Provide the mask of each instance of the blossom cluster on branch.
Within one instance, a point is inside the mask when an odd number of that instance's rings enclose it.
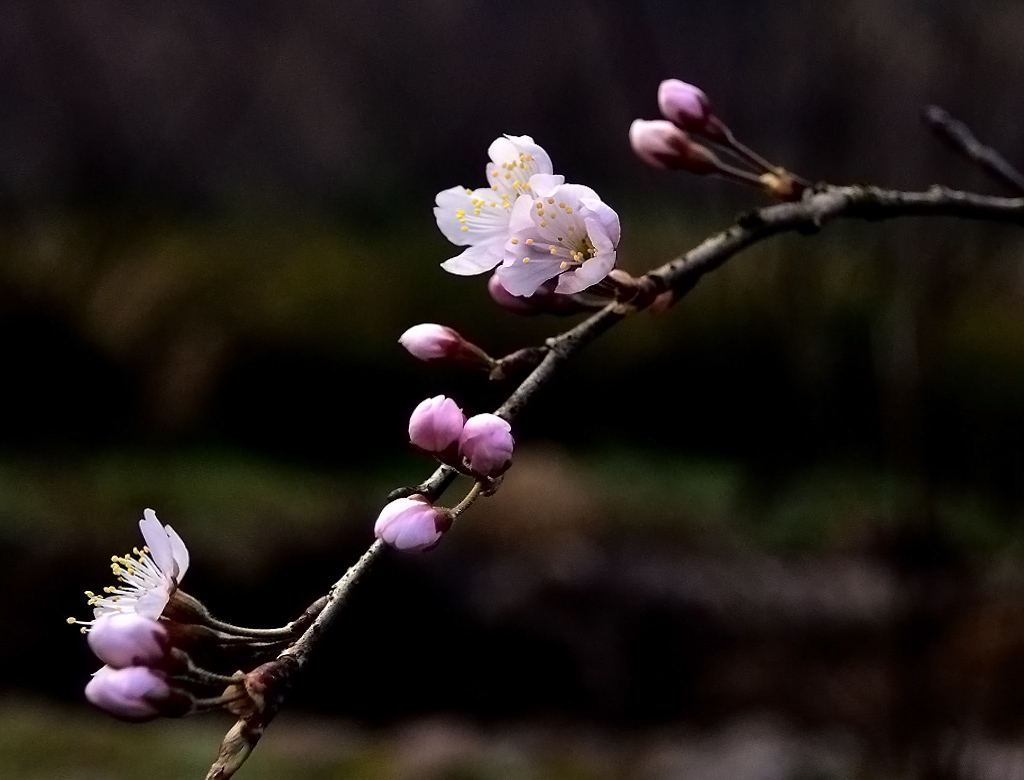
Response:
[[[619,216],[588,186],[566,183],[563,176],[554,174],[549,156],[530,136],[505,136],[494,141],[487,150],[492,161],[486,165],[487,186],[473,190],[457,186],[438,193],[434,213],[439,229],[454,245],[468,247],[460,254],[442,263],[442,268],[457,275],[474,275],[495,269],[496,283],[511,296],[533,296],[547,281],[557,279],[551,291],[560,294],[579,293],[604,279],[614,266],[620,234]]]

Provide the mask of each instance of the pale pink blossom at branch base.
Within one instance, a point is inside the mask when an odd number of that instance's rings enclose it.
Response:
[[[717,158],[710,149],[691,140],[687,134],[674,124],[666,120],[647,120],[637,119],[632,122],[629,132],[630,144],[639,158],[652,167],[685,170],[697,174],[709,174],[718,172]]]
[[[93,704],[111,715],[123,720],[139,722],[153,719],[162,715],[184,714],[188,709],[188,695],[174,690],[161,672],[142,666],[136,666],[119,669],[105,666],[94,674],[85,689],[86,698]]]
[[[452,244],[468,247],[462,253],[440,264],[446,271],[458,275],[475,275],[492,269],[501,262],[512,207],[523,193],[529,194],[529,178],[536,173],[552,173],[550,157],[530,136],[506,136],[494,140],[487,151],[492,161],[486,165],[486,186],[472,190],[458,186],[440,192],[436,197],[434,213],[438,228]]]
[[[677,79],[669,79],[661,82],[658,91],[658,104],[663,117],[682,128],[695,133],[704,130],[712,116],[710,101],[702,90],[695,86]]]
[[[88,634],[88,643],[94,654],[107,665],[116,669],[134,666],[156,666],[167,659],[171,648],[171,643],[166,630],[156,621],[133,612],[108,613],[95,620]]]
[[[446,512],[436,509],[423,495],[417,494],[410,497],[397,499],[386,505],[381,512],[375,524],[374,531],[376,538],[397,549],[409,552],[418,552],[430,549],[438,543],[442,535],[451,526],[451,518]]]
[[[558,277],[555,293],[568,294],[579,292],[601,281],[614,267],[620,234],[619,216],[590,187],[564,183],[564,177],[546,174],[535,174],[530,180],[531,195],[518,198],[512,211],[502,264],[495,272],[503,288],[514,296],[532,296],[546,281]]]
[[[442,455],[459,441],[465,422],[465,417],[462,411],[452,399],[441,395],[421,401],[410,416],[409,427],[410,442],[420,449],[433,454]]]
[[[170,526],[161,524],[154,511],[147,508],[139,526],[146,544],[145,548],[133,550],[133,554],[112,557],[111,568],[118,580],[118,585],[104,588],[102,596],[87,590],[88,604],[94,608],[94,621],[79,621],[69,617],[68,622],[81,625],[86,632],[103,615],[124,612],[133,612],[153,620],[159,618],[189,567],[189,553],[181,538]]]
[[[511,466],[514,444],[510,423],[494,414],[486,413],[472,417],[467,420],[459,441],[459,450],[469,471],[477,477],[492,478],[499,476]]]

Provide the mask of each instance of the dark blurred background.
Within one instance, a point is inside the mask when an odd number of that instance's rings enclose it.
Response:
[[[637,273],[680,254],[764,199],[723,182],[647,170],[631,156],[626,132],[633,117],[655,118],[658,81],[672,76],[700,84],[741,140],[808,179],[922,189],[935,182],[1002,195],[999,186],[930,137],[919,118],[924,104],[941,104],[1017,165],[1024,165],[1018,89],[1024,81],[1024,4],[999,0],[468,2],[67,2],[0,2],[0,352],[5,367],[0,425],[0,613],[10,638],[1,646],[0,775],[42,778],[201,777],[228,722],[225,717],[124,727],[87,708],[80,690],[96,664],[65,616],[88,614],[81,591],[109,585],[108,558],[140,544],[135,522],[150,505],[187,540],[194,559],[184,586],[227,621],[284,624],[329,587],[369,544],[373,519],[391,488],[421,480],[433,467],[406,449],[406,415],[424,396],[446,393],[472,413],[495,408],[511,387],[414,362],[395,342],[404,329],[423,320],[453,325],[496,355],[541,341],[569,323],[544,317],[520,319],[491,305],[482,278],[452,278],[436,266],[455,252],[435,228],[430,208],[439,189],[481,185],[488,144],[501,133],[533,135],[569,180],[593,186],[622,216],[621,266]],[[921,220],[830,226],[817,237],[783,236],[736,257],[669,313],[637,316],[597,343],[517,420],[518,459],[498,495],[477,505],[431,555],[387,557],[371,574],[241,777],[598,778],[1024,778],[1024,538],[1019,531],[1024,495],[1024,237],[1013,227]]]

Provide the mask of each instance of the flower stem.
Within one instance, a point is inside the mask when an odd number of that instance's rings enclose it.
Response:
[[[484,488],[484,483],[478,480],[458,505],[447,510],[447,513],[453,521],[479,498]]]

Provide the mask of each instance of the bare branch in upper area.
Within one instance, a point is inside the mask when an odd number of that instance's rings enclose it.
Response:
[[[956,151],[980,167],[987,173],[1017,193],[1024,194],[1024,175],[1013,166],[996,150],[981,143],[966,124],[952,116],[938,105],[928,105],[923,111],[923,118],[937,137]]]

